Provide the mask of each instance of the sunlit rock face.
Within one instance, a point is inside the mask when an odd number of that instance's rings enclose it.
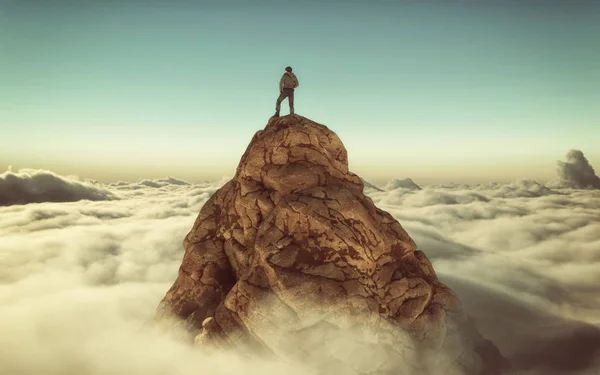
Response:
[[[220,348],[233,348],[249,355],[268,356],[293,361],[322,374],[500,374],[508,365],[492,343],[483,339],[462,311],[461,304],[454,292],[439,281],[430,262],[398,222],[388,213],[377,208],[363,192],[363,181],[348,169],[347,151],[338,136],[327,127],[300,116],[292,115],[270,120],[265,129],[257,132],[242,157],[233,179],[216,192],[203,207],[191,230],[184,240],[185,253],[177,279],[160,304],[156,319],[163,323],[176,316],[197,344]]]

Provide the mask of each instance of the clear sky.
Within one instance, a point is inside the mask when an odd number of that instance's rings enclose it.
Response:
[[[291,64],[302,85],[296,90],[296,112],[333,129],[349,150],[350,170],[378,184],[395,177],[411,177],[418,183],[503,181],[521,178],[547,179],[554,177],[555,162],[571,148],[581,149],[596,169],[600,169],[600,1],[447,0],[443,1],[296,1],[226,0],[214,1],[0,0],[0,168],[40,168],[107,181],[173,176],[195,182],[231,176],[253,134],[264,127],[273,110],[283,67]],[[287,102],[283,103],[282,114],[287,114]]]

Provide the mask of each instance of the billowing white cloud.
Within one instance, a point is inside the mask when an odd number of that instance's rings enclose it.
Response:
[[[116,197],[108,190],[87,182],[76,179],[76,177],[67,177],[61,176],[46,170],[22,169],[15,173],[10,170],[0,174],[0,206],[41,202],[67,202],[83,200],[85,199],[94,201],[116,199]]]
[[[582,151],[573,149],[566,154],[566,162],[558,161],[558,171],[559,179],[557,186],[576,188],[591,188],[600,189],[600,178],[596,175],[594,170]]]
[[[156,306],[174,280],[183,255],[182,242],[202,206],[224,182],[192,184],[171,178],[109,185],[88,182],[90,186],[120,198],[115,200],[28,204],[0,207],[0,363],[8,375],[49,374],[53,375],[121,373],[136,374],[275,374],[308,372],[285,364],[258,361],[250,363],[230,353],[216,354],[190,348],[168,337],[151,336],[141,327],[152,317]],[[396,217],[422,250],[430,257],[440,278],[454,288],[484,335],[495,342],[524,374],[598,374],[600,367],[600,279],[600,190],[548,189],[534,182],[516,182],[504,185],[425,187],[418,191],[399,188],[388,191],[366,191],[377,205]]]

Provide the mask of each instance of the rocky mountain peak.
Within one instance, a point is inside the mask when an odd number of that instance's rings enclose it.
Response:
[[[456,295],[438,279],[430,262],[398,222],[388,213],[378,208],[363,192],[363,181],[348,169],[347,151],[338,136],[325,126],[298,115],[270,119],[264,130],[256,133],[242,157],[234,177],[211,197],[202,208],[191,230],[184,240],[185,252],[177,279],[160,304],[156,320],[165,322],[175,316],[197,344],[220,348],[235,348],[250,355],[264,355],[298,362],[328,373],[361,374],[400,374],[399,369],[411,368],[411,374],[498,374],[507,364],[494,345],[483,339],[466,316]],[[371,353],[365,359],[355,353]]]

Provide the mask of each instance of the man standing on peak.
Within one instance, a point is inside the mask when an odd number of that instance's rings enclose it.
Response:
[[[274,117],[278,117],[280,112],[280,107],[283,100],[287,97],[289,102],[290,110],[290,114],[294,115],[294,89],[298,87],[299,83],[297,78],[293,72],[292,74],[292,68],[289,66],[285,68],[285,72],[282,77],[279,84],[280,94],[276,102],[276,111]]]

